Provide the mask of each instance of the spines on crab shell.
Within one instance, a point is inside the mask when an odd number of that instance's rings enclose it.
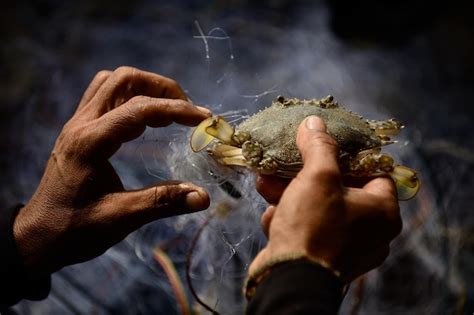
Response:
[[[384,120],[369,120],[367,121],[370,127],[376,134],[380,136],[384,136],[397,135],[400,131],[402,129],[405,127],[401,122],[393,118],[392,119]]]
[[[339,106],[338,102],[334,101],[334,97],[331,95],[329,95],[321,99],[313,99],[305,100],[307,99],[289,98],[285,98],[285,97],[281,95],[277,97],[276,102],[273,102],[273,105],[282,105],[288,107],[288,106],[303,105],[315,105],[319,107],[324,109],[329,108],[334,108],[339,107]]]
[[[273,102],[273,105],[293,106],[298,105],[315,105],[321,108],[334,108],[339,107],[339,103],[335,101],[334,100],[334,96],[330,95],[320,99],[313,98],[308,100],[304,99],[292,98],[286,98],[283,96],[279,95],[276,100],[276,102]]]

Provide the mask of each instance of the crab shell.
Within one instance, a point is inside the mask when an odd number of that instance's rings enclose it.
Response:
[[[420,184],[415,171],[409,168],[394,164],[393,158],[386,154],[380,154],[381,147],[396,142],[391,140],[390,136],[395,135],[403,128],[402,124],[394,119],[378,121],[372,120],[366,120],[362,117],[349,111],[335,102],[332,95],[322,99],[302,100],[294,98],[286,99],[280,96],[272,105],[247,119],[235,129],[220,116],[211,117],[203,121],[194,131],[191,137],[191,147],[194,152],[200,151],[212,143],[208,152],[221,164],[243,166],[264,174],[272,174],[277,176],[291,178],[295,176],[303,166],[302,158],[296,145],[296,134],[298,126],[307,116],[316,115],[323,119],[327,127],[327,131],[338,143],[340,150],[339,164],[343,173],[347,175],[366,177],[371,176],[390,175],[396,183],[399,200],[405,200],[413,198],[419,190]]]

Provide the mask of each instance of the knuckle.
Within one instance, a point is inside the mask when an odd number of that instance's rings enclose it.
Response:
[[[177,81],[173,79],[165,77],[163,77],[163,78],[165,85],[166,85],[170,88],[174,89],[179,88],[179,85]]]
[[[59,136],[58,139],[62,137],[70,132],[75,128],[73,127],[77,124],[73,121],[75,120],[73,118],[65,123]]]
[[[134,96],[127,101],[128,104],[132,104],[134,106],[138,107],[143,106],[143,104],[149,100],[149,97],[141,95],[138,95]]]
[[[139,71],[138,69],[133,67],[127,66],[120,66],[113,72],[113,76],[116,77],[116,80],[118,84],[125,83],[133,80],[135,73]]]
[[[322,167],[321,166],[315,167],[311,165],[307,165],[309,166],[304,167],[302,173],[306,177],[307,177],[310,184],[314,186],[315,185],[321,186],[321,188],[326,187],[326,189],[334,189],[339,187],[339,185],[333,185],[339,181],[340,174],[338,169],[335,167],[326,166]]]
[[[400,215],[397,216],[397,217],[392,220],[392,230],[393,228],[392,235],[393,237],[391,238],[394,238],[400,234],[402,232],[403,228],[403,222]]]
[[[338,145],[334,138],[331,137],[328,133],[324,132],[315,132],[311,138],[312,142],[311,146],[328,146],[337,148],[339,146]]]
[[[315,176],[318,181],[327,182],[327,181],[331,181],[335,178],[338,178],[339,174],[339,170],[338,172],[337,168],[331,167],[323,167],[325,168],[320,168],[315,171]]]
[[[133,122],[141,122],[143,119],[143,105],[141,104],[137,104],[137,106],[124,106],[123,110],[125,119],[116,118],[114,122],[114,125],[118,125],[121,123],[126,122],[126,121],[130,123]]]
[[[66,142],[72,140],[72,139],[76,139],[82,136],[83,129],[79,126],[72,124],[68,122],[69,123],[66,123],[59,137],[58,136],[58,141]]]
[[[318,210],[324,209],[328,211],[345,211],[345,209],[347,209],[341,194],[333,190],[327,190],[320,193],[319,198],[320,201],[318,205]]]
[[[403,223],[399,207],[397,203],[390,202],[385,208],[385,217],[387,226],[387,230],[388,236],[392,239],[399,235],[402,231],[403,227]]]
[[[84,141],[85,137],[85,128],[81,127],[66,126],[63,130],[59,136],[56,143],[56,148],[55,150],[56,154],[62,153],[67,159],[71,158],[76,157],[82,154],[85,149],[85,144],[89,141]]]
[[[318,133],[321,140],[329,145],[337,147],[338,145],[335,139],[330,135],[326,132],[321,132],[319,133]]]
[[[389,242],[395,239],[400,233],[403,225],[401,220],[394,220],[392,221],[383,223],[381,226],[380,233],[381,233],[380,238],[381,239],[385,241]]]
[[[165,105],[170,107],[170,106],[174,107],[177,111],[188,111],[193,109],[195,107],[193,106],[192,106],[187,102],[183,100],[177,99],[167,99],[165,103],[167,104]]]
[[[328,134],[324,132],[317,132],[308,138],[300,140],[298,145],[302,155],[303,160],[310,160],[317,159],[318,154],[321,154],[321,152],[329,153],[331,155],[337,156],[339,151],[337,142]]]
[[[124,103],[121,107],[123,112],[122,115],[130,119],[137,120],[135,119],[140,119],[144,117],[144,113],[147,107],[147,103],[149,102],[149,98],[145,96],[140,95],[132,97],[125,105]]]
[[[164,186],[155,187],[154,190],[154,194],[152,197],[153,208],[160,208],[165,206],[169,206],[176,198],[176,191],[169,186],[168,185],[164,185]]]
[[[133,67],[127,66],[120,66],[114,70],[114,73],[120,76],[127,76],[133,74],[133,72],[139,70]]]
[[[166,77],[160,76],[160,83],[163,95],[167,95],[168,93],[175,94],[176,92],[181,90],[180,86],[179,86],[178,82],[170,78]]]
[[[98,72],[97,72],[93,80],[94,81],[100,81],[108,77],[111,73],[111,71],[106,70],[102,70]]]

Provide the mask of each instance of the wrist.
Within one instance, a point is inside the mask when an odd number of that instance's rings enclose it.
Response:
[[[40,277],[44,275],[48,275],[51,273],[41,266],[40,260],[42,249],[42,234],[45,233],[46,227],[39,228],[35,222],[35,211],[31,211],[32,205],[28,204],[20,209],[13,223],[12,231],[18,255],[22,262],[24,270],[28,277]]]
[[[305,262],[316,265],[326,270],[342,282],[341,272],[335,269],[327,262],[323,259],[309,255],[305,251],[290,252],[286,252],[271,256],[267,255],[264,249],[256,258],[249,268],[249,273],[244,285],[244,294],[247,299],[250,299],[256,292],[258,285],[270,275],[274,269],[283,264],[295,262]],[[262,253],[264,257],[262,258]]]
[[[29,225],[28,220],[25,222],[23,213],[28,212],[27,206],[23,206],[19,211],[13,223],[13,228],[12,226],[14,240],[18,254],[23,264],[24,268],[27,273],[30,273],[31,266],[31,256],[32,255],[28,254],[30,245],[29,239],[35,239],[31,237],[31,232],[29,232]]]
[[[21,257],[17,243],[13,231],[14,227],[14,223],[21,209],[23,209],[23,204],[18,206],[5,209],[0,218],[0,237],[2,241],[0,245],[2,255],[0,272],[1,286],[9,289],[1,294],[0,301],[0,308],[14,304],[23,298],[34,300],[42,299],[47,296],[50,286],[50,274],[33,274],[26,270],[23,258]]]
[[[338,277],[341,278],[342,271],[334,261],[334,259],[330,259],[331,255],[323,255],[326,253],[320,250],[316,253],[314,249],[303,246],[298,243],[285,243],[281,241],[277,242],[270,240],[266,247],[257,255],[250,265],[249,269],[249,273],[252,274],[263,268],[270,263],[281,260],[291,260],[303,258],[314,262],[329,270]]]

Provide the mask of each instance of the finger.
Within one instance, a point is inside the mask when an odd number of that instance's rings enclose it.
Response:
[[[365,271],[369,271],[382,265],[385,260],[386,260],[390,253],[390,248],[389,244],[385,244],[374,250],[370,252],[365,255],[366,259],[366,261],[365,266],[367,270]]]
[[[306,176],[317,176],[330,184],[335,181],[341,182],[340,171],[338,165],[338,154],[339,150],[336,141],[326,132],[326,128],[323,120],[316,116],[310,116],[301,123],[298,129],[296,141],[304,162],[303,173]]]
[[[342,276],[344,282],[349,282],[353,280],[359,276],[368,272],[382,265],[389,255],[390,253],[390,246],[386,243],[378,247],[369,251],[363,252],[354,253],[354,257],[359,259],[350,260],[350,263],[344,269]]]
[[[142,96],[137,96],[132,99],[122,106],[104,115],[97,120],[93,122],[93,127],[89,129],[86,144],[88,153],[100,152],[109,157],[119,148],[121,144],[136,138],[141,135],[147,126],[154,127],[159,127],[166,126],[174,122],[185,125],[190,126],[196,125],[204,119],[211,115],[184,100],[167,99],[159,99]]]
[[[291,180],[269,175],[258,174],[256,180],[256,189],[263,197],[268,203],[274,204],[278,204],[279,200],[280,200],[281,196]]]
[[[362,187],[363,195],[360,199],[363,199],[367,201],[372,201],[373,205],[372,208],[367,207],[366,210],[375,209],[376,212],[381,213],[382,218],[386,221],[386,233],[390,240],[399,235],[402,229],[402,222],[398,198],[397,195],[396,187],[392,179],[388,177],[377,177],[368,182]]]
[[[106,70],[102,70],[97,73],[93,79],[83,95],[79,104],[78,109],[79,109],[85,106],[95,95],[99,89],[107,79],[108,79],[112,72]]]
[[[143,225],[158,219],[181,214],[190,213],[206,209],[209,205],[210,201],[208,193],[202,188],[191,183],[184,183],[175,181],[162,183],[153,187],[132,191],[121,192],[108,195],[101,203],[100,207],[99,220],[124,229],[129,233]]]
[[[372,178],[366,177],[357,177],[349,175],[345,175],[344,174],[343,179],[344,186],[349,187],[356,188],[360,188],[364,187],[367,183],[373,179],[373,176]]]
[[[364,241],[372,242],[377,241],[381,243],[394,239],[401,231],[403,226],[398,201],[394,196],[389,198],[371,193],[368,193],[361,189],[352,189],[346,195],[346,202],[348,209],[350,209],[349,215],[351,216],[349,220],[353,223],[354,231],[354,235],[357,235]]]
[[[397,198],[397,193],[395,184],[391,178],[387,177],[377,177],[367,182],[362,188],[365,191],[381,197],[382,198]]]
[[[131,67],[119,67],[113,72],[100,88],[92,100],[94,104],[96,117],[100,116],[114,108],[119,106],[135,96],[142,95],[152,97],[188,100],[184,92],[177,82],[169,78],[153,73],[144,71]]]
[[[267,237],[268,238],[269,237],[269,233],[270,225],[277,207],[273,206],[275,205],[270,205],[261,216],[261,224],[263,232]]]

